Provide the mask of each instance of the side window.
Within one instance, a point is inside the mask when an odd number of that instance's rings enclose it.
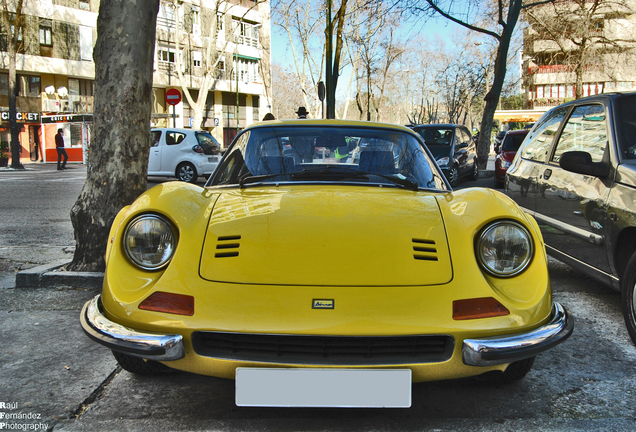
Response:
[[[172,131],[166,133],[166,144],[169,145],[175,145],[180,143],[185,139],[185,135],[184,133],[176,132],[172,132]]]
[[[161,131],[152,131],[151,134],[151,147],[156,147],[159,145],[159,141],[161,137]]]
[[[601,162],[607,143],[607,134],[605,109],[603,105],[588,105],[577,107],[568,120],[564,127],[551,160],[558,163],[562,154],[568,151],[583,151],[589,153],[592,157],[593,162]]]
[[[545,161],[545,158],[551,147],[555,135],[568,110],[566,107],[555,109],[552,113],[539,123],[533,131],[529,135],[523,148],[520,150],[522,158],[541,162]]]

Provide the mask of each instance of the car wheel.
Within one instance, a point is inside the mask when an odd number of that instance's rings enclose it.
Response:
[[[532,368],[536,357],[531,357],[529,358],[511,363],[504,372],[489,372],[481,376],[477,377],[480,381],[485,381],[494,384],[508,384],[523,379]]]
[[[636,253],[630,259],[627,265],[621,284],[623,314],[628,332],[634,344],[636,344]]]
[[[473,169],[471,175],[469,176],[469,180],[472,181],[474,181],[478,179],[479,173],[479,168],[478,163],[476,158],[475,157]]]
[[[196,169],[194,165],[188,162],[183,162],[177,166],[176,172],[176,176],[178,180],[187,182],[191,183],[195,183],[198,177]]]
[[[458,184],[459,184],[459,172],[457,166],[452,166],[449,171],[448,180],[451,186],[454,187]]]
[[[117,351],[112,351],[113,354],[118,364],[125,370],[131,373],[141,375],[160,375],[174,371],[161,363],[128,355]]]

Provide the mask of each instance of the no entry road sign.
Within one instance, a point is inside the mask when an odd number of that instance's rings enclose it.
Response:
[[[172,89],[167,90],[165,94],[165,98],[166,102],[170,105],[176,105],[180,103],[181,101],[181,93],[178,89],[174,88],[170,88]]]

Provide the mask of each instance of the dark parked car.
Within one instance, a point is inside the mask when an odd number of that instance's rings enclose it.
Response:
[[[435,158],[442,171],[451,185],[456,187],[462,177],[467,177],[471,180],[476,180],[478,176],[478,169],[476,147],[471,134],[465,126],[450,124],[432,124],[428,125],[422,125],[412,126],[413,130],[422,136],[427,146]]]
[[[504,183],[505,175],[519,148],[529,131],[530,130],[525,129],[523,130],[515,130],[507,132],[503,140],[496,158],[495,163],[494,182],[496,188],[502,187]]]
[[[536,218],[545,240],[548,253],[622,292],[622,306],[627,328],[632,339],[636,343],[636,177],[636,93],[598,95],[574,101],[552,109],[539,120],[530,132],[509,169],[506,178],[506,193]]]

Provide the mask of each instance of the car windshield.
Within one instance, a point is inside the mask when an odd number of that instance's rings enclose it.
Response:
[[[615,106],[616,110],[615,118],[617,119],[618,140],[622,158],[627,159],[636,159],[636,95],[630,95],[626,96],[622,96],[616,100]]]
[[[220,153],[220,146],[218,142],[207,132],[197,132],[195,133],[198,144],[203,148],[205,154],[216,154]]]
[[[507,134],[504,140],[502,148],[503,151],[517,151],[525,138],[527,134]]]
[[[419,188],[448,189],[442,177],[417,139],[407,132],[381,128],[351,128],[331,126],[283,126],[261,127],[247,130],[239,136],[207,186],[224,185],[239,185],[243,187],[249,183],[314,182],[344,183],[384,185],[415,190]]]
[[[424,140],[427,146],[450,146],[453,141],[453,130],[448,128],[424,127],[426,128],[422,128],[416,129],[416,132],[420,134]]]

